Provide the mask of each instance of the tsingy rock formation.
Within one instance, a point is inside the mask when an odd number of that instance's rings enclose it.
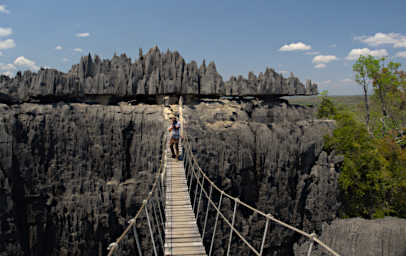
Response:
[[[323,135],[332,131],[335,126],[333,122],[313,119],[312,109],[291,105],[281,99],[270,102],[251,100],[247,101],[207,100],[195,105],[185,105],[185,128],[192,142],[194,151],[202,168],[216,184],[234,197],[262,211],[310,233],[320,231],[323,222],[334,220],[339,206],[337,188],[338,173],[335,168],[343,159],[323,151]],[[300,239],[299,235],[278,225],[272,224],[265,245],[264,255],[293,255],[293,244]],[[239,205],[237,212],[236,224],[243,235],[259,250],[266,219]],[[225,222],[220,221],[216,234],[214,255],[226,255],[230,229]],[[249,249],[235,234],[230,255],[251,255]],[[231,220],[234,204],[227,199],[222,202],[223,213]],[[208,227],[209,234],[213,229],[216,212],[211,209]],[[205,242],[210,245],[211,237],[206,235]],[[214,194],[214,200],[218,202],[220,194]],[[204,222],[204,214],[200,214],[200,222]],[[208,206],[204,203],[203,210]]]
[[[161,141],[165,125],[162,119],[162,107],[139,105],[104,106],[96,105],[58,103],[60,104],[25,104],[9,106],[0,103],[0,256],[13,255],[107,255],[107,245],[118,237],[126,226],[128,219],[132,217],[139,208],[150,189],[160,163],[161,149]],[[140,232],[144,248],[151,248],[151,243],[146,234]],[[139,222],[139,226],[142,230],[146,222]],[[130,250],[135,251],[133,242]]]
[[[224,82],[222,77],[217,71],[215,63],[211,62],[206,66],[205,61],[199,68],[195,60],[187,64],[178,52],[162,52],[155,46],[144,56],[141,51],[138,59],[134,62],[124,54],[120,56],[115,56],[110,60],[101,60],[97,55],[93,58],[90,54],[81,58],[80,63],[73,66],[67,74],[53,69],[42,69],[35,73],[28,71],[23,73],[19,72],[13,79],[6,76],[0,76],[0,101],[5,103],[32,102],[56,102],[60,100],[74,102],[100,103],[105,104],[127,99],[156,100],[163,95],[179,95],[199,97],[238,96],[273,97],[278,97],[290,95],[312,95],[317,94],[317,85],[307,81],[305,86],[295,77],[284,78],[281,74],[276,73],[273,69],[268,69],[257,76],[250,72],[248,79],[231,77],[230,81]]]
[[[386,256],[401,256],[406,255],[406,219],[395,218],[391,217],[386,217],[382,219],[368,220],[359,218],[345,219],[336,219],[330,224],[323,224],[323,230],[320,239],[337,250],[341,255]],[[295,255],[300,256],[306,255],[309,247],[309,242],[305,242],[299,246],[295,244]],[[315,247],[312,254],[316,256],[329,255],[325,250]]]

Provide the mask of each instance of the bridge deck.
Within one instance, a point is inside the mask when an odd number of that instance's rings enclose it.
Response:
[[[165,234],[165,255],[206,255],[206,254],[191,205],[183,162],[172,158],[168,143],[166,162],[166,202],[165,211],[166,215]]]

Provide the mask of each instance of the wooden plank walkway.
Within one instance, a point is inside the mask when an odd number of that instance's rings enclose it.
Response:
[[[166,216],[165,231],[165,255],[206,255],[206,254],[192,208],[185,175],[185,171],[183,161],[176,160],[171,157],[169,143],[166,152],[166,199],[165,212]],[[182,147],[179,145],[180,152]]]

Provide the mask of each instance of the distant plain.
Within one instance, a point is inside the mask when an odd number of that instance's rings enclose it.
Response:
[[[363,100],[363,96],[361,95],[350,95],[348,96],[328,96],[328,98],[332,100],[335,104],[340,105],[344,105],[351,109],[357,108],[362,102]],[[321,101],[322,96],[292,96],[290,97],[284,97],[282,98],[286,99],[292,104],[302,105],[307,106],[311,105],[318,106]]]

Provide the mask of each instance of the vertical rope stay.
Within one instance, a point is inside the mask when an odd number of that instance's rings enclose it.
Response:
[[[239,199],[237,197],[236,200],[234,202],[234,208],[232,220],[232,224],[230,224],[234,227],[236,211],[238,206]],[[229,256],[231,244],[232,238],[233,230],[234,229],[230,228],[230,233],[228,246],[227,251],[227,256]]]
[[[266,222],[263,236],[260,250],[260,255],[262,256],[263,251],[265,243],[266,237],[268,230],[268,229],[270,218],[266,218]],[[272,215],[268,214],[269,217]]]
[[[219,201],[218,211],[217,212],[214,228],[212,236],[211,244],[209,254],[209,256],[211,256],[212,251],[214,242],[214,239],[216,231],[218,219],[221,207],[223,195],[223,193],[221,193]]]
[[[199,186],[199,179],[200,173],[197,174],[199,175],[195,177],[197,182],[196,185],[194,196],[193,204],[192,209],[194,213],[196,201],[197,197],[197,193]]]
[[[139,255],[141,256],[143,255],[142,252],[140,243],[138,233],[136,227],[136,219],[131,219],[129,222],[129,224],[134,224],[132,225],[133,229],[133,232],[136,243],[136,247]]]
[[[208,216],[210,204],[210,200],[212,193],[213,186],[210,183],[210,191],[209,193],[207,205],[205,218],[203,231],[202,238],[203,239],[204,239],[206,228],[206,227]]]
[[[164,220],[161,208],[161,204],[159,200],[158,199],[157,197],[156,199],[157,203],[159,212],[159,216],[161,220],[162,228],[163,232],[165,229],[165,225],[164,227],[165,223],[164,225],[165,221],[164,223],[165,220]]]
[[[311,234],[312,240],[311,238],[310,243],[308,251],[307,256],[310,256],[311,254],[314,243],[314,237],[317,235],[314,233]]]
[[[198,220],[200,205],[202,195],[202,191],[204,186],[204,182],[205,180],[203,176],[202,186],[201,184],[200,194],[199,197],[198,204],[196,212],[196,220]]]
[[[188,189],[190,195],[193,179],[193,174],[192,170],[194,166],[193,167],[193,163],[192,166],[190,176],[189,184]]]
[[[154,219],[158,230],[159,240],[162,248],[164,251],[164,245],[163,240],[164,238],[161,233],[161,229],[157,214],[156,215],[156,211],[155,207],[156,208],[153,200],[151,200],[151,206],[153,215],[153,219]]]
[[[147,218],[147,220],[149,228],[151,239],[153,246],[153,248],[155,256],[158,256],[155,244],[153,233],[150,220],[148,211],[148,207],[147,203],[149,203],[145,200],[144,199],[145,206],[146,207],[144,207]]]

